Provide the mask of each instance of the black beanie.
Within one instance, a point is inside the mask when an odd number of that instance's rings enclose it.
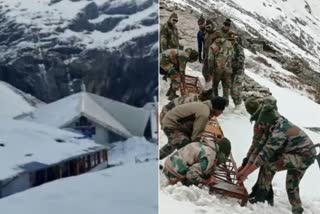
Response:
[[[212,105],[213,109],[223,111],[225,109],[227,102],[225,98],[218,96],[217,96],[212,99],[211,100]]]

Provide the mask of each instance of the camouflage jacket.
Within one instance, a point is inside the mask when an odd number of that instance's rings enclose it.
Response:
[[[223,69],[230,68],[231,70],[231,62],[234,52],[232,42],[224,38],[217,38],[211,46],[210,46],[208,54],[208,68],[210,72],[214,70],[215,69]]]
[[[177,48],[179,48],[179,38],[178,31],[177,27],[172,25],[167,22],[161,26],[160,33],[160,52],[162,52],[168,49]]]
[[[303,130],[293,124],[284,117],[282,115],[271,128],[272,131],[269,136],[265,144],[260,151],[256,157],[254,162],[257,167],[261,166],[266,162],[272,162],[276,160],[278,156],[284,153],[295,154],[304,156],[306,155],[311,157],[313,155],[310,150],[313,145],[313,143]]]
[[[233,74],[241,75],[244,74],[244,65],[245,57],[243,48],[240,44],[236,43],[234,45],[234,54],[232,58],[232,66]]]
[[[212,32],[206,32],[204,37],[203,54],[203,59],[207,59],[208,58],[208,54],[210,46],[211,46],[215,39],[218,39],[216,38],[221,37],[218,32],[214,31]]]
[[[170,157],[166,159],[164,166],[166,170],[180,180],[186,179],[190,183],[196,185],[203,182],[203,180],[207,178],[213,170],[215,166],[217,161],[216,159],[217,155],[218,146],[215,142],[207,143],[203,143],[195,142],[189,144],[175,152]]]
[[[277,110],[277,102],[275,98],[271,96],[267,96],[269,97],[257,98],[258,103],[260,103],[260,106],[258,110],[252,115],[250,120],[252,121],[256,121],[254,127],[254,132],[252,141],[251,145],[247,154],[247,158],[249,158],[249,162],[252,164],[258,154],[262,149],[266,142],[271,131],[270,130],[272,126],[275,122],[280,116],[280,115]]]
[[[194,127],[190,131],[192,132],[191,137],[192,141],[199,139],[209,120],[212,116],[213,112],[211,101],[206,101],[204,102],[198,102],[188,103],[177,106],[173,109],[167,113],[163,119],[163,128],[177,129],[183,131],[184,124],[192,122]]]
[[[200,102],[199,95],[194,95],[192,96],[186,96],[178,97],[169,102],[168,104],[164,105],[161,111],[160,116],[160,122],[162,125],[162,120],[167,113],[168,112],[177,106],[181,105],[182,104],[194,102]]]
[[[172,74],[179,72],[179,73],[184,75],[187,62],[188,62],[189,58],[186,52],[181,50],[175,49],[169,49],[161,53],[160,60],[160,68],[166,73],[170,76]]]

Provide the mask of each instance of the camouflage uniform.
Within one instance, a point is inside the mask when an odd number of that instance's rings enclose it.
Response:
[[[160,123],[162,127],[162,121],[165,115],[171,110],[175,107],[182,104],[194,102],[198,102],[201,101],[199,97],[201,95],[195,95],[191,96],[185,96],[179,97],[174,99],[164,106],[163,107],[160,114]]]
[[[234,55],[232,59],[232,67],[231,86],[231,96],[233,100],[235,105],[240,105],[241,103],[241,99],[242,85],[244,78],[244,63],[245,57],[244,53],[243,48],[240,43],[241,42],[235,42],[234,47]]]
[[[185,71],[186,65],[189,60],[188,54],[184,51],[183,51],[176,49],[169,49],[161,53],[160,60],[160,69],[167,74],[165,75],[171,79],[171,83],[169,91],[168,90],[167,97],[168,95],[170,100],[171,99],[175,98],[176,92],[178,90],[179,90],[182,79],[185,74]]]
[[[232,43],[227,39],[223,38],[217,38],[214,42],[210,47],[208,55],[208,67],[210,72],[213,73],[213,87],[214,95],[218,97],[218,88],[220,81],[222,82],[223,90],[223,97],[228,101],[230,86],[231,88],[231,78],[232,72],[231,61],[234,52]]]
[[[170,184],[174,184],[180,181],[181,182],[186,185],[190,185],[193,184],[197,185],[204,182],[205,179],[209,178],[216,165],[217,165],[225,161],[220,161],[219,157],[225,152],[223,147],[220,147],[221,144],[216,143],[212,141],[205,141],[201,142],[197,142],[191,143],[182,148],[177,151],[165,161],[163,172],[168,179]],[[229,154],[224,155],[228,156]]]
[[[176,107],[167,113],[163,119],[162,124],[164,132],[168,138],[168,143],[160,149],[160,159],[164,158],[171,154],[175,149],[178,149],[193,141],[200,139],[201,134],[210,118],[212,117],[213,113],[213,108],[210,100],[203,102],[196,102],[183,104]]]
[[[314,162],[315,149],[309,149],[314,145],[305,132],[277,113],[276,109],[269,104],[261,105],[255,114],[253,114],[254,120],[256,120],[254,141],[256,136],[260,138],[256,144],[251,150],[248,160],[248,164],[254,164],[258,167],[262,166],[257,183],[262,194],[268,193],[271,188],[272,179],[277,171],[287,170],[286,188],[290,204],[292,205],[292,212],[295,214],[301,214],[303,211],[299,194],[299,183],[308,167]]]
[[[160,52],[162,52],[168,49],[177,48],[179,48],[179,39],[178,30],[176,26],[172,24],[171,20],[174,18],[178,19],[178,17],[176,13],[172,13],[168,20],[165,24],[161,26],[160,33]]]
[[[163,106],[163,107],[160,114],[160,123],[162,127],[162,121],[165,115],[171,110],[177,106],[180,105],[187,103],[196,102],[200,102],[208,100],[212,98],[212,90],[208,90],[206,91],[202,91],[199,95],[185,96],[179,97],[174,99],[167,104]]]

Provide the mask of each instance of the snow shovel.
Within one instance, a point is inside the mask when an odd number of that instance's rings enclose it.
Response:
[[[320,152],[314,156],[318,163],[320,169]],[[312,149],[318,147],[320,148],[320,144],[317,144],[313,146],[309,149]]]

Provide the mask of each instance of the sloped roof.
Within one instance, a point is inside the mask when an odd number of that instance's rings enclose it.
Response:
[[[122,124],[135,136],[143,136],[148,121],[150,117],[150,112],[145,109],[132,106],[116,101],[106,98],[94,94],[90,94],[91,97],[101,106],[105,109],[115,118]]]
[[[84,116],[104,127],[124,137],[139,136],[143,136],[145,128],[149,118],[149,112],[141,108],[138,108],[119,102],[93,94],[86,92],[79,92],[81,93],[74,94],[44,106],[39,107],[26,117],[17,117],[20,119],[25,119],[61,128],[65,127],[72,122],[82,116]]]

